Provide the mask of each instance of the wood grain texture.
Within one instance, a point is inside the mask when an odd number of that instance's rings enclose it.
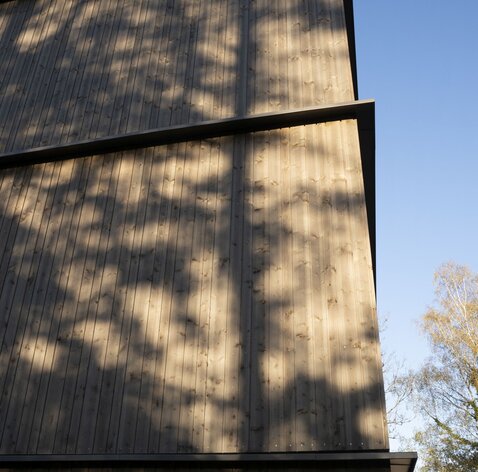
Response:
[[[153,2],[149,0],[95,2],[91,0],[57,2],[37,1],[0,3],[1,38],[0,43],[0,153],[166,126],[261,112],[283,110],[291,107],[344,102],[354,99],[342,2],[338,0],[305,1],[261,0],[253,1],[238,0],[201,2],[194,0]]]
[[[2,222],[17,234],[12,244],[6,244],[3,253],[8,269],[0,300],[5,315],[2,351],[1,451],[56,453],[129,452],[235,452],[242,451],[386,449],[380,364],[373,299],[373,285],[356,123],[350,120],[149,149],[36,166],[2,174]],[[10,184],[21,176],[23,192]]]
[[[388,446],[372,268],[358,133],[354,119],[161,146],[0,171],[0,452],[74,454],[386,450]],[[177,0],[65,1],[28,0],[0,4],[0,153],[179,124],[354,100],[343,8],[341,0]]]

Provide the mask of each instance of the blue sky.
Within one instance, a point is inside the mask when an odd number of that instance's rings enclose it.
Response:
[[[452,260],[478,270],[478,37],[476,25],[478,6],[477,0],[460,0],[456,2],[441,0],[354,0],[359,92],[360,98],[376,99],[377,277],[377,295],[379,316],[388,318],[388,327],[381,340],[385,350],[404,357],[413,367],[428,354],[427,344],[417,328],[417,321],[434,299],[432,280],[434,272],[441,263]]]
[[[476,24],[478,16],[478,0],[462,0],[452,2],[441,0],[355,0],[354,5],[359,91],[360,98],[374,98],[376,102],[377,296],[379,318],[387,318],[387,328],[382,335],[382,349],[388,353],[394,353],[410,367],[417,367],[429,354],[428,344],[416,325],[421,316],[434,301],[433,274],[440,264],[452,260],[478,271],[478,36]],[[403,428],[402,435],[412,437],[413,424]],[[400,446],[397,441],[391,441],[392,450]]]

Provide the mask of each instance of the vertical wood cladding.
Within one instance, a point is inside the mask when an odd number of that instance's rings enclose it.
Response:
[[[0,153],[166,126],[255,113],[354,100],[342,3],[338,0],[164,0],[56,1],[39,0],[0,3]]]
[[[359,145],[354,119],[56,162],[0,171],[0,453],[85,453],[333,451],[388,448],[370,250]],[[184,0],[36,1],[0,3],[0,153],[176,124],[354,100],[342,1],[336,0]]]
[[[334,450],[386,448],[371,264],[355,121],[348,121],[168,146],[2,171],[0,195],[2,252],[0,305],[2,317],[1,451],[38,453]]]

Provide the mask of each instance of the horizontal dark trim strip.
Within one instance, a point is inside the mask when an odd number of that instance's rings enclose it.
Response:
[[[237,117],[194,124],[182,125],[152,130],[136,132],[123,135],[87,140],[69,144],[48,146],[4,154],[0,154],[0,169],[24,166],[38,163],[62,160],[154,146],[218,137],[229,135],[261,131],[348,119],[357,119],[360,143],[370,241],[372,250],[372,261],[374,276],[376,272],[375,241],[375,101],[370,99],[317,107],[309,107],[290,111],[267,113],[243,117]]]
[[[0,455],[0,467],[11,466],[54,466],[67,465],[71,467],[98,466],[112,466],[116,465],[124,467],[124,465],[165,467],[169,465],[195,467],[205,467],[229,468],[244,467],[253,465],[258,466],[288,467],[291,462],[295,470],[298,466],[311,466],[315,464],[346,465],[354,464],[361,465],[396,465],[413,467],[407,470],[412,471],[417,459],[417,454],[413,452],[401,452],[397,453],[383,452],[364,452],[357,452],[302,453],[298,452],[284,453],[251,453],[237,454],[233,453],[215,454],[67,454],[51,455],[47,454],[33,455]]]
[[[204,122],[130,133],[124,135],[108,137],[82,141],[70,144],[48,146],[4,154],[0,154],[0,168],[13,167],[37,163],[54,161],[148,147],[223,136],[269,130],[302,125],[349,119],[356,119],[367,122],[370,114],[374,115],[374,100],[361,100],[340,104],[317,107],[311,107],[290,111],[267,113],[243,117],[237,117]]]

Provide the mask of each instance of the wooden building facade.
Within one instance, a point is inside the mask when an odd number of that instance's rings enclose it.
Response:
[[[357,100],[351,1],[334,0],[25,0],[0,3],[0,466],[87,466],[182,467],[235,468],[313,467],[322,470],[413,470],[414,456],[389,453],[374,291],[374,193],[373,102]]]

